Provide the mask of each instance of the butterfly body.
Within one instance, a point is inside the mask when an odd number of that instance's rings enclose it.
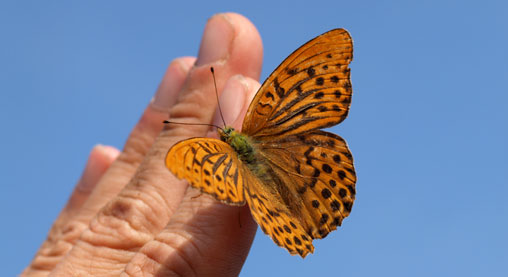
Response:
[[[256,163],[255,150],[252,144],[251,140],[248,136],[236,131],[231,127],[227,126],[223,129],[218,129],[219,136],[221,140],[229,144],[235,151],[238,155],[239,159],[248,165],[255,165]]]
[[[223,130],[219,129],[218,131],[220,139],[230,145],[235,150],[238,159],[244,163],[249,172],[253,174],[257,178],[264,181],[262,183],[266,192],[270,194],[277,202],[285,203],[286,208],[287,207],[295,206],[289,203],[294,202],[286,198],[287,194],[283,194],[282,197],[277,197],[277,191],[288,191],[283,182],[274,174],[261,151],[256,151],[256,143],[247,135],[236,131],[231,127],[226,126]]]
[[[320,130],[338,124],[346,118],[351,101],[352,92],[348,65],[352,59],[352,40],[346,30],[336,29],[325,33],[306,43],[290,55],[265,81],[252,101],[244,120],[240,133],[229,127],[218,130],[220,139],[204,138],[192,138],[177,143],[168,152],[165,165],[179,178],[184,178],[194,187],[228,205],[249,205],[252,215],[264,233],[270,236],[276,244],[287,249],[292,254],[298,254],[303,257],[314,250],[311,240],[325,237],[339,226],[351,211],[356,193],[356,177],[351,153],[346,143],[340,136]]]

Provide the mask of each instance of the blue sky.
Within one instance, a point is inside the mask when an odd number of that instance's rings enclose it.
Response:
[[[263,39],[265,52],[262,80],[286,57],[302,43],[332,28],[343,27],[349,30],[355,42],[354,59],[352,64],[353,102],[348,119],[332,130],[347,140],[353,153],[358,176],[357,199],[351,215],[339,230],[316,242],[316,252],[305,259],[290,256],[259,231],[241,276],[305,276],[323,274],[336,276],[506,276],[508,257],[508,18],[506,1],[421,1],[218,1],[196,4],[188,1],[85,1],[0,1],[0,121],[2,128],[0,215],[2,219],[0,260],[5,261],[2,271],[7,275],[17,274],[28,264],[66,200],[81,172],[92,147],[98,143],[122,147],[125,139],[153,94],[169,62],[177,56],[196,55],[202,31],[208,17],[218,12],[233,11],[244,14],[257,26]]]

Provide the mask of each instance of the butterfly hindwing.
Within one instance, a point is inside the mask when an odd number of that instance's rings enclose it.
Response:
[[[348,65],[351,61],[353,56],[352,40],[348,32],[342,29],[335,29],[321,35],[303,45],[282,62],[263,84],[250,105],[242,127],[242,132],[257,138],[292,135],[306,131],[328,127],[339,123],[346,118],[349,110],[352,92]]]
[[[202,191],[215,197],[216,199],[231,205],[245,205],[244,190],[244,185],[241,171],[243,166],[239,161],[235,152],[229,145],[219,140],[210,138],[193,138],[177,143],[171,148],[166,156],[166,167],[170,169],[178,178],[184,178],[194,187]]]
[[[272,193],[266,190],[266,184],[264,184],[257,178],[248,171],[246,175],[246,182],[248,185],[245,189],[245,196],[251,211],[252,216],[266,235],[270,236],[277,245],[285,248],[293,255],[298,254],[304,258],[309,253],[313,253],[314,249],[311,238],[307,233],[300,221],[290,212],[288,208],[283,205],[280,195]]]
[[[318,130],[307,133],[293,136],[289,136],[282,140],[275,142],[262,142],[258,147],[271,165],[278,179],[283,180],[290,193],[286,193],[297,200],[300,199],[299,205],[292,205],[294,218],[299,218],[307,232],[312,238],[322,238],[342,224],[342,220],[349,215],[355,198],[356,190],[355,186],[356,178],[351,154],[344,140],[340,137],[331,133]]]

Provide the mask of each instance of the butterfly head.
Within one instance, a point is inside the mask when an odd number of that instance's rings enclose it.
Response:
[[[233,127],[226,126],[223,128],[218,128],[218,133],[222,141],[226,142],[230,141],[230,139],[236,132]]]

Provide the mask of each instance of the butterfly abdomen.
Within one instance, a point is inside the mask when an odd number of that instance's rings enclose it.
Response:
[[[260,153],[256,151],[255,143],[247,135],[237,132],[230,127],[226,127],[223,132],[219,132],[221,139],[229,144],[235,151],[238,155],[238,157],[258,179],[263,180],[262,184],[266,184],[265,189],[266,191],[278,196],[272,200],[278,201],[278,202],[294,212],[300,209],[300,206],[296,200],[292,195],[286,184],[282,181],[268,164],[266,158]]]

